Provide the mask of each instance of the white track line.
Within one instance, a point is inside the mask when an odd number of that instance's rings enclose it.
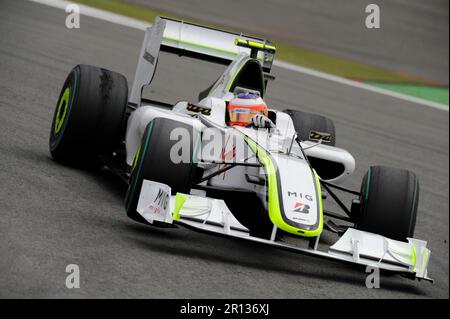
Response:
[[[145,31],[147,27],[151,27],[151,24],[143,21],[131,18],[99,9],[76,3],[68,1],[62,0],[28,0],[28,1],[41,4],[60,9],[65,10],[68,5],[75,4],[80,8],[80,14],[117,24]]]
[[[359,82],[323,72],[278,60],[274,61],[274,65],[281,68],[327,80],[361,89],[414,103],[423,105],[448,112],[450,106],[403,94],[398,93]],[[80,14],[117,24],[137,29],[144,30],[152,24],[103,10],[63,0],[27,0],[29,1],[65,10],[69,4],[75,4],[79,6],[80,10]]]

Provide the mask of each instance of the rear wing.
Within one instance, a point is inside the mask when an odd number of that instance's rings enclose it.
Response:
[[[260,61],[264,71],[269,73],[273,62],[276,49],[270,42],[262,39],[237,33],[230,32],[167,18],[157,17],[153,25],[146,30],[143,44],[141,50],[130,97],[130,104],[136,107],[140,106],[143,87],[151,83],[157,64],[159,53],[161,51],[172,53],[182,56],[187,56],[216,63],[227,65],[231,63],[239,54],[244,53]]]

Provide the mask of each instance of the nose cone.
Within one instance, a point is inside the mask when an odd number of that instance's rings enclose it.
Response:
[[[273,154],[271,160],[275,163],[278,186],[277,186],[280,210],[279,211],[279,216],[270,213],[272,222],[280,228],[289,232],[304,236],[313,237],[318,235],[322,230],[323,222],[320,184],[316,175],[311,169],[307,163],[302,159],[282,154]]]

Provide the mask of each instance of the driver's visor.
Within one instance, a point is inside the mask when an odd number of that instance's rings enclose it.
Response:
[[[261,104],[249,106],[235,105],[230,103],[227,107],[229,116],[229,120],[228,125],[234,125],[245,126],[250,124],[251,120],[255,115],[260,114],[267,116],[267,107],[265,104]]]

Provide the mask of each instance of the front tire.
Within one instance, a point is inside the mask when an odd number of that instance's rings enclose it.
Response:
[[[415,174],[407,170],[381,166],[372,166],[368,171],[364,177],[361,187],[361,195],[360,200],[361,206],[359,220],[357,224],[357,229],[379,234],[389,238],[402,241],[406,241],[406,237],[413,237],[415,227],[419,196],[419,183]]]
[[[92,156],[111,153],[118,142],[125,115],[128,98],[128,87],[126,79],[123,75],[104,69],[88,65],[76,65],[69,74],[61,91],[56,107],[51,128],[49,144],[50,152],[53,158],[60,162],[78,164],[86,164],[98,162]]]
[[[142,186],[143,180],[145,179],[165,184],[171,187],[172,196],[178,192],[189,194],[191,188],[196,166],[194,159],[196,152],[196,146],[199,136],[193,136],[192,126],[174,120],[163,118],[154,118],[147,126],[143,135],[141,144],[135,156],[134,162],[131,170],[130,181],[125,200],[127,216],[134,220],[145,224],[149,224],[137,211],[137,206]],[[170,139],[171,132],[176,129],[185,129],[189,134],[189,163],[175,163],[171,158],[171,149],[178,141]]]

